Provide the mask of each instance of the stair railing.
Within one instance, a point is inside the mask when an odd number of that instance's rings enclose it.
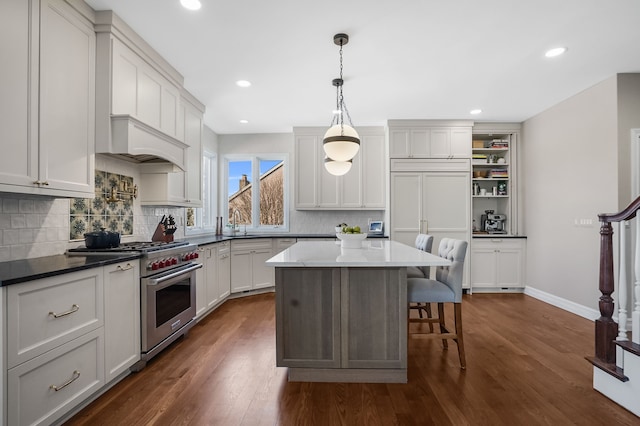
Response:
[[[601,223],[600,234],[600,256],[599,289],[602,295],[599,300],[600,317],[595,321],[595,357],[589,359],[599,368],[616,371],[616,341],[627,341],[627,325],[628,315],[627,311],[629,282],[627,277],[626,228],[626,222],[634,218],[640,208],[640,196],[622,211],[614,214],[598,214]],[[640,343],[640,220],[636,220],[636,245],[633,251],[634,271],[635,278],[633,288],[633,306],[631,326],[633,343]],[[613,238],[612,222],[619,222],[620,243],[618,301],[618,324],[613,320],[614,306],[614,300],[611,295],[614,291],[614,266],[612,236]]]

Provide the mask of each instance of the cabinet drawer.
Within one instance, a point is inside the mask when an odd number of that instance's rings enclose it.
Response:
[[[232,241],[231,246],[232,251],[256,250],[271,249],[272,245],[272,238],[261,238],[259,239],[255,239],[240,241],[236,240]]]
[[[7,367],[11,368],[88,332],[103,326],[103,268],[85,270],[10,286],[7,291]]]
[[[8,408],[8,424],[15,425],[50,424],[99,389],[104,383],[104,366],[102,329],[96,330],[9,370],[7,375],[8,387],[11,391],[7,392]]]
[[[474,238],[472,241],[472,249],[488,249],[492,250],[503,249],[522,249],[524,246],[524,239],[514,238],[510,238],[493,237],[489,238]]]

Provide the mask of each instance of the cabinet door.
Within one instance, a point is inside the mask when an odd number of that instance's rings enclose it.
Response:
[[[217,250],[213,247],[206,247],[204,263],[205,264],[206,308],[209,309],[216,305],[219,300],[218,279],[217,262],[218,264]]]
[[[318,180],[318,192],[319,196],[318,203],[319,207],[324,208],[336,208],[340,207],[339,185],[341,182],[340,177],[332,175],[327,171],[321,161],[319,166],[319,171],[317,176]],[[322,143],[320,139],[320,144],[318,148],[322,153]],[[317,157],[323,158],[320,153]],[[356,165],[356,169],[360,167]]]
[[[406,158],[410,156],[410,129],[389,129],[389,154],[391,158]]]
[[[295,153],[296,157],[295,166],[295,174],[296,178],[295,185],[295,204],[296,208],[314,208],[318,207],[318,183],[316,177],[317,171],[320,163],[319,152],[317,148],[318,140],[318,135],[296,135],[295,140]]]
[[[412,129],[410,133],[410,157],[419,158],[426,158],[431,156],[431,133],[429,129]]]
[[[186,186],[185,192],[187,205],[197,207],[201,207],[202,188],[202,177],[201,173],[202,165],[202,114],[193,107],[186,106],[184,113],[184,138],[185,144],[190,145],[187,149],[187,155],[185,184]]]
[[[450,153],[452,157],[457,158],[471,158],[472,132],[470,128],[452,128],[451,132]]]
[[[361,154],[362,162],[362,205],[366,208],[378,208],[382,209],[386,208],[386,185],[387,179],[386,166],[387,162],[385,154],[385,140],[384,135],[373,135],[364,137],[364,148]]]
[[[261,250],[256,250],[252,252],[252,256],[253,286],[254,289],[270,287],[274,286],[274,267],[268,266],[264,263],[274,255],[271,249],[263,249]]]
[[[363,197],[362,188],[364,183],[363,179],[364,155],[365,150],[364,145],[364,138],[361,137],[362,142],[359,152],[352,160],[352,166],[350,171],[346,174],[335,179],[339,182],[341,187],[340,196],[340,207],[347,208],[361,208],[363,205]],[[325,174],[330,175],[326,171],[325,169]]]
[[[468,232],[470,224],[469,209],[470,203],[469,174],[465,172],[427,172],[422,175],[422,218],[425,222],[421,230],[426,233],[440,232],[451,233]]]
[[[431,129],[430,132],[430,153],[432,158],[447,158],[451,156],[450,147],[450,130],[444,128],[442,129]]]
[[[37,74],[38,56],[37,42],[38,20],[37,12],[33,17],[30,13],[30,2],[23,0],[3,0],[0,4],[0,48],[3,60],[0,82],[0,139],[5,147],[11,147],[11,149],[5,149],[0,156],[0,190],[17,191],[13,186],[33,188],[38,176],[37,116],[38,108]]]
[[[218,276],[218,290],[219,300],[223,300],[230,294],[231,278],[231,262],[230,253],[228,248],[224,249],[219,248],[218,255],[218,266],[217,270]]]
[[[390,216],[391,224],[390,233],[391,239],[412,246],[414,245],[417,234],[420,233],[420,229],[422,218],[422,193],[421,189],[422,183],[422,178],[420,173],[403,173],[391,173],[391,212]]]
[[[472,287],[496,287],[496,254],[494,248],[472,248],[471,267],[471,283]]]
[[[245,291],[252,289],[252,272],[251,251],[248,250],[244,251],[231,251],[231,292],[233,293]]]
[[[342,277],[341,304],[347,307],[343,312],[341,332],[342,368],[407,368],[407,300],[405,279],[407,273],[401,268],[344,268],[341,274],[348,274],[348,277]]]
[[[276,359],[278,367],[323,368],[340,368],[340,268],[276,268]]]
[[[107,383],[129,369],[129,367],[140,359],[141,338],[140,333],[140,284],[138,266],[138,262],[130,261],[104,267],[105,317],[105,374]]]
[[[206,292],[206,279],[205,268],[206,266],[204,262],[205,256],[205,250],[203,247],[199,247],[198,250],[199,257],[193,262],[201,264],[204,266],[196,270],[196,317],[202,316],[206,311],[207,304],[206,299],[207,299]]]
[[[498,287],[524,287],[523,276],[524,276],[523,269],[522,251],[520,249],[510,248],[500,248],[497,254],[497,260],[496,271],[497,269],[496,283]]]
[[[39,135],[40,169],[39,179],[47,190],[73,191],[94,196],[94,152],[95,66],[95,35],[92,24],[76,16],[68,10],[68,6],[61,0],[46,0],[41,2],[40,64]]]

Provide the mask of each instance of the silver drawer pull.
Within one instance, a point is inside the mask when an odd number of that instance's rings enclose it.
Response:
[[[120,265],[117,266],[117,270],[122,271],[124,271],[132,269],[133,267],[130,263],[126,263],[128,264],[124,267],[123,267]]]
[[[75,304],[73,304],[70,310],[66,312],[60,313],[56,313],[52,311],[49,312],[49,315],[53,316],[55,318],[59,318],[73,313],[78,311],[79,309],[79,305]]]
[[[50,387],[49,388],[57,392],[63,389],[75,381],[80,377],[80,372],[76,370],[74,370],[72,376],[72,378],[65,383],[59,386],[54,385],[50,385]]]

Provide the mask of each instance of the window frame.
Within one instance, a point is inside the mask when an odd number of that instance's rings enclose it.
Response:
[[[256,233],[254,232],[265,233],[288,232],[289,228],[289,154],[287,153],[264,153],[262,154],[225,154],[223,158],[224,163],[223,172],[223,197],[221,197],[223,208],[222,216],[224,221],[223,225],[229,223],[230,219],[228,214],[229,206],[229,162],[238,161],[251,161],[251,182],[259,181],[260,174],[259,167],[260,161],[283,161],[283,225],[260,225],[260,185],[252,186],[252,212],[251,225],[246,227],[247,232]],[[240,229],[244,232],[244,226]]]

